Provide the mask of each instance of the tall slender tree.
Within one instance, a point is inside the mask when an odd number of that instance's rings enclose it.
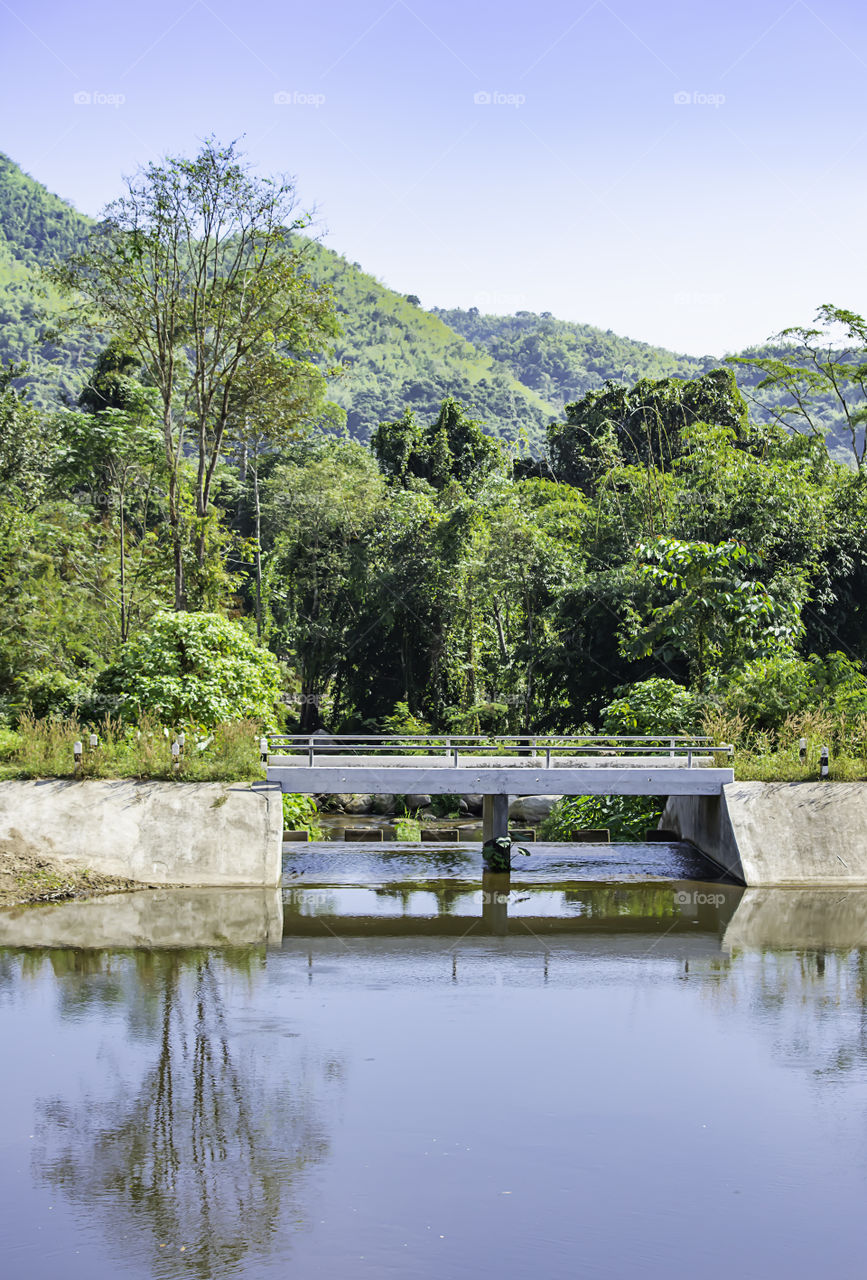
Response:
[[[52,279],[80,299],[82,317],[95,316],[137,352],[149,381],[159,392],[164,453],[168,472],[168,510],[173,549],[176,610],[187,607],[184,557],[182,471],[186,448],[195,452],[193,488],[196,556],[199,569],[203,567],[212,488],[240,384],[254,387],[259,372],[273,378],[276,364],[289,373],[294,362],[324,349],[337,330],[329,291],[315,285],[306,271],[304,242],[294,235],[310,224],[310,214],[299,212],[294,181],[288,177],[265,179],[254,176],[235,143],[222,147],[211,137],[195,158],[173,157],[149,165],[128,181],[126,193],[106,208],[101,221],[81,250],[51,271]]]

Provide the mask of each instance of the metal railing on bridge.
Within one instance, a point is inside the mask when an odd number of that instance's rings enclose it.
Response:
[[[687,768],[693,768],[695,757],[725,755],[731,758],[734,748],[729,744],[715,745],[709,737],[698,735],[425,735],[415,734],[369,735],[332,735],[320,732],[308,735],[271,733],[263,741],[263,755],[306,755],[309,767],[314,767],[319,756],[373,756],[399,753],[404,756],[426,757],[444,755],[452,760],[455,768],[461,767],[461,754],[475,758],[544,757],[546,767],[551,767],[551,758],[602,757],[657,756],[684,759]]]

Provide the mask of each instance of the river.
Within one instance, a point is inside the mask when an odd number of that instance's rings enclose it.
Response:
[[[287,860],[286,887],[280,891],[166,891],[0,912],[0,1190],[3,1273],[7,1280],[259,1277],[546,1280],[576,1277],[859,1277],[863,1274],[862,1217],[867,1181],[867,891],[749,890],[718,880],[683,846],[536,847],[511,879],[480,879],[479,855],[465,850],[343,849],[303,846]]]

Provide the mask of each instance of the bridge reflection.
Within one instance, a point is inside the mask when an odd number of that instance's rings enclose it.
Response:
[[[514,937],[595,934],[664,936],[682,934],[712,936],[718,946],[744,892],[742,886],[713,882],[681,881],[635,881],[627,883],[576,882],[530,886],[511,875],[485,872],[480,886],[450,881],[369,886],[307,884],[284,889],[283,945],[292,939],[317,937],[406,938]]]

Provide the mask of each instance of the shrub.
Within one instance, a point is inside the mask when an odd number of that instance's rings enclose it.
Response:
[[[73,715],[87,693],[85,685],[59,670],[36,669],[25,672],[15,682],[16,701],[38,718],[55,715],[62,716]]]
[[[805,658],[795,655],[755,659],[727,676],[722,692],[725,709],[742,716],[753,728],[769,731],[778,730],[791,717],[800,715],[822,706],[835,718],[856,719],[867,714],[867,679],[858,666],[838,651],[823,659],[815,655]]]
[[[316,802],[312,796],[303,794],[290,794],[284,793],[282,799],[284,829],[290,830],[306,830],[311,838],[316,839],[321,838],[322,834],[318,821],[318,810]]]
[[[161,612],[125,647],[118,661],[102,673],[96,683],[96,695],[116,698],[117,711],[125,721],[149,714],[168,724],[194,723],[206,727],[241,718],[267,719],[272,715],[279,692],[280,675],[277,660],[269,651],[259,647],[240,625],[213,613]]]
[[[650,796],[596,796],[565,797],[557,803],[539,828],[539,835],[544,840],[567,841],[574,839],[577,832],[583,829],[608,828],[614,841],[642,841],[647,830],[656,826],[664,806],[664,799]]]
[[[409,708],[406,702],[398,702],[395,706],[393,713],[382,718],[382,733],[393,735],[424,735],[430,733],[430,725],[416,716]]]
[[[615,689],[616,699],[602,709],[602,727],[604,733],[614,735],[682,735],[697,732],[704,701],[699,696],[670,679],[662,678],[651,678],[640,682]]]

